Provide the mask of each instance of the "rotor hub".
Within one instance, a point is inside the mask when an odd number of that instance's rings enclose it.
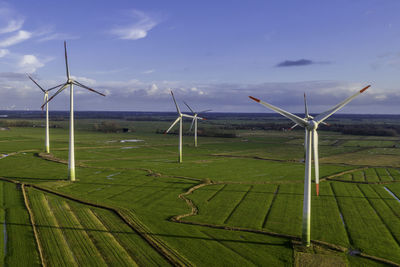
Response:
[[[318,123],[313,120],[309,120],[308,122],[307,129],[312,130],[316,130],[318,127]]]

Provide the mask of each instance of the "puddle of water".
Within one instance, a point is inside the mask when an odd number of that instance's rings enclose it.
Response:
[[[129,147],[123,147],[120,149],[131,149],[138,148],[136,147],[132,146],[134,147],[131,146]]]
[[[145,140],[133,139],[129,139],[127,140],[120,140],[121,143],[130,142],[142,142]]]
[[[0,154],[0,159],[10,156],[7,154]]]
[[[394,198],[400,203],[400,199],[392,192],[385,186],[384,185],[384,189]]]
[[[351,256],[355,256],[360,254],[362,252],[358,250],[349,250],[349,255]]]
[[[105,177],[108,178],[106,179],[112,180],[115,178],[111,178],[114,176],[120,174],[120,172],[112,174],[111,174]]]
[[[344,221],[343,216],[341,213],[342,212],[339,212],[341,220],[344,226],[346,227],[346,225]]]

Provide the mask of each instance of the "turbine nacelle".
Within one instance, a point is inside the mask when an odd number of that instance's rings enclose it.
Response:
[[[313,120],[309,120],[308,122],[307,120],[307,124],[306,128],[309,130],[316,130],[318,128],[318,124],[317,122]]]

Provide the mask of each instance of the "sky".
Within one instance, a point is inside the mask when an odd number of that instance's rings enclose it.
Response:
[[[76,1],[32,0],[0,1],[0,110],[39,110],[43,102],[43,94],[25,75],[30,74],[46,89],[66,81],[63,40],[67,41],[69,68],[74,79],[107,95],[103,97],[75,86],[75,110],[144,111],[175,111],[169,90],[174,92],[181,109],[186,111],[183,100],[195,110],[211,109],[216,112],[273,112],[247,98],[251,95],[291,112],[304,112],[303,96],[306,92],[310,113],[318,113],[326,110],[371,83],[371,88],[343,109],[341,113],[378,114],[400,114],[400,16],[400,0],[349,0],[323,1],[319,0],[299,1],[281,0],[262,1],[222,0],[218,1],[156,0],[152,1],[118,0],[94,0]],[[69,110],[68,90],[66,89],[49,103],[51,110]]]

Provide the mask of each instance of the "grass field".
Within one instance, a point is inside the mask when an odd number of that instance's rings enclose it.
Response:
[[[0,153],[8,155],[0,160],[0,245],[0,265],[16,266],[21,259],[33,265],[62,266],[160,266],[176,265],[213,266],[249,266],[253,265],[288,266],[314,263],[319,265],[382,266],[386,260],[400,264],[400,203],[395,197],[400,198],[400,151],[396,146],[400,140],[392,137],[357,138],[333,133],[320,132],[320,196],[316,197],[313,183],[311,239],[317,241],[311,250],[299,250],[296,240],[301,236],[304,168],[303,159],[303,132],[251,131],[240,130],[237,138],[199,137],[199,148],[193,147],[193,136],[184,136],[183,163],[177,164],[177,135],[157,135],[154,130],[167,128],[169,122],[120,122],[134,125],[135,132],[106,134],[92,131],[87,127],[94,121],[78,120],[76,135],[77,182],[72,183],[67,180],[68,132],[64,129],[51,129],[51,157],[43,158],[44,132],[42,128],[15,128],[0,132]],[[125,140],[143,140],[136,143]]]

